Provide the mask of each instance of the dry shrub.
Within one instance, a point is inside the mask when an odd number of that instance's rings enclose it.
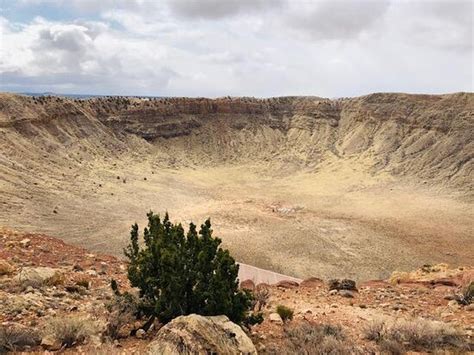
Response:
[[[260,287],[255,290],[253,294],[255,301],[255,309],[258,313],[260,311],[267,305],[270,294],[270,290],[266,287]]]
[[[406,352],[404,345],[394,340],[388,340],[382,339],[379,343],[380,349],[383,354],[400,355],[405,354]]]
[[[72,345],[83,343],[92,336],[97,334],[100,331],[94,321],[90,319],[82,317],[62,317],[60,318],[53,318],[46,324],[43,336],[48,336],[58,341],[62,346],[69,347],[74,346]]]
[[[386,320],[383,318],[376,318],[367,325],[365,326],[364,331],[363,329],[365,338],[369,340],[378,342],[381,341],[385,333],[387,325],[386,324]]]
[[[63,285],[65,281],[65,275],[61,272],[56,272],[53,276],[45,281],[45,285],[50,286],[56,286]]]
[[[276,309],[276,312],[280,315],[281,319],[285,322],[293,319],[293,313],[294,313],[292,309],[283,305],[278,305]]]
[[[125,293],[123,294],[117,293],[111,302],[109,302],[106,306],[109,313],[107,320],[107,324],[105,332],[105,336],[114,339],[121,337],[124,329],[129,328],[137,318],[139,312],[138,301],[137,297],[129,293]]]
[[[35,330],[28,328],[24,327],[10,326],[0,326],[0,353],[4,353],[12,351],[20,351],[28,347],[32,347],[37,345],[40,343],[41,339],[39,335]]]
[[[461,293],[455,295],[455,300],[460,304],[464,305],[468,305],[472,303],[474,299],[474,281],[472,281],[462,289]]]
[[[341,327],[328,324],[301,323],[301,324],[285,327],[284,331],[288,341],[286,349],[281,349],[282,353],[293,354],[291,353],[306,354],[342,354],[354,354],[361,353],[359,349],[355,348],[351,342],[346,337]]]
[[[425,349],[429,350],[446,348],[459,349],[465,349],[467,345],[461,333],[450,325],[443,322],[427,320],[419,318],[417,319],[400,319],[393,322],[389,322],[383,319],[378,319],[368,325],[365,330],[365,337],[376,342],[387,351],[387,348],[398,349],[402,352],[403,349],[414,350],[421,350]],[[390,353],[399,353],[395,350]]]
[[[75,280],[75,284],[78,286],[84,287],[85,289],[89,289],[90,285],[90,278],[86,276],[81,276]]]

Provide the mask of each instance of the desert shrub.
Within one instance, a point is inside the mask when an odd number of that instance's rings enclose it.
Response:
[[[65,281],[65,276],[64,274],[60,272],[56,272],[54,275],[45,281],[45,285],[50,286],[56,286],[63,285]]]
[[[13,326],[0,326],[0,353],[6,353],[12,351],[21,351],[26,347],[30,347],[38,345],[40,343],[41,339],[37,332],[34,330],[29,328]]]
[[[303,343],[312,343],[316,344],[322,340],[325,336],[331,336],[339,340],[344,340],[344,335],[341,326],[336,326],[329,324],[321,324],[303,323],[295,326],[291,326],[285,327],[285,334],[291,339],[296,340]]]
[[[80,317],[62,317],[60,318],[52,318],[46,323],[43,336],[51,337],[59,342],[62,346],[69,347],[74,346],[72,345],[83,343],[94,334],[98,333],[98,330],[95,324],[91,319]]]
[[[106,305],[106,308],[109,313],[107,319],[107,323],[104,335],[115,340],[121,336],[121,330],[126,327],[136,319],[139,318],[140,314],[138,298],[130,293],[126,292],[122,294],[119,290],[116,281],[112,279],[111,286],[115,295],[113,299]]]
[[[286,326],[284,329],[285,336],[288,341],[284,349],[281,350],[281,353],[290,354],[296,353],[301,354],[352,354],[360,353],[345,336],[341,327],[328,324],[301,323],[293,326]]]
[[[390,323],[383,319],[379,319],[369,324],[364,331],[366,338],[374,341],[383,347],[398,348],[401,352],[404,349],[412,350],[454,348],[462,349],[466,347],[465,341],[461,333],[450,325],[442,322],[429,320],[418,318],[419,319],[400,320]]]
[[[293,318],[293,313],[294,313],[292,309],[283,305],[278,305],[276,309],[276,311],[284,322],[288,320],[292,320]]]
[[[401,355],[406,353],[406,349],[405,349],[404,345],[399,342],[394,340],[390,340],[382,339],[379,343],[380,351],[384,354],[397,355]]]
[[[462,292],[459,294],[455,295],[455,300],[460,304],[464,305],[468,305],[472,303],[474,299],[474,280],[467,285],[467,286],[463,288]]]
[[[266,287],[258,287],[253,294],[255,302],[256,310],[258,312],[262,310],[266,305],[268,303],[269,295],[270,297],[270,292],[268,288]]]
[[[386,323],[385,319],[381,318],[376,318],[365,326],[363,330],[364,336],[367,339],[373,341],[379,342],[383,337],[385,333],[386,329]]]
[[[89,289],[90,285],[90,279],[87,277],[83,277],[76,279],[75,284],[78,286],[84,287],[85,289]]]
[[[162,221],[159,216],[151,212],[147,214],[148,220],[148,226],[143,232],[144,244],[141,248],[138,241],[138,224],[133,225],[131,232],[131,244],[125,249],[125,254],[129,260],[128,277],[132,285],[140,290],[141,309],[146,315],[158,317],[161,322],[165,323],[178,316],[194,313],[205,315],[226,315],[233,321],[239,323],[243,321],[251,304],[251,298],[248,292],[239,290],[237,278],[239,267],[228,251],[220,248],[221,240],[212,236],[211,223],[209,219],[202,224],[198,234],[195,224],[191,223],[186,234],[181,224],[172,224],[167,213]]]

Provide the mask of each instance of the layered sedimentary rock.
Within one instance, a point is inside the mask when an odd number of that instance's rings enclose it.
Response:
[[[2,152],[8,151],[6,144],[11,136],[15,139],[37,139],[36,150],[51,145],[67,146],[79,140],[91,139],[103,146],[110,146],[111,154],[131,146],[125,143],[130,136],[137,136],[159,148],[160,152],[173,160],[182,158],[184,165],[202,163],[201,155],[206,155],[205,162],[212,164],[226,163],[248,159],[288,163],[301,168],[314,168],[327,157],[366,158],[372,160],[368,167],[373,172],[384,170],[394,175],[415,177],[467,190],[472,189],[472,177],[474,95],[465,93],[445,95],[374,94],[356,98],[332,100],[314,97],[287,97],[266,99],[244,98],[222,98],[218,99],[186,98],[141,99],[133,98],[99,98],[87,100],[76,100],[61,98],[35,98],[3,94],[0,98],[0,124],[3,141]],[[51,142],[41,141],[40,137],[49,138]]]

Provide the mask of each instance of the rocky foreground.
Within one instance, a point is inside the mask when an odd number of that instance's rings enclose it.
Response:
[[[356,285],[349,280],[322,281],[316,277],[301,282],[281,281],[276,285],[256,284],[249,280],[243,281],[241,286],[253,290],[256,297],[255,309],[263,312],[264,319],[261,324],[240,328],[225,317],[203,317],[197,316],[179,317],[164,327],[156,321],[152,324],[134,318],[127,300],[114,294],[110,286],[111,279],[116,280],[122,290],[134,294],[127,282],[125,263],[120,259],[106,255],[97,255],[45,235],[21,233],[6,229],[0,229],[0,352],[15,351],[61,351],[67,353],[167,353],[216,351],[222,353],[361,353],[403,353],[407,351],[426,352],[436,350],[467,352],[474,350],[474,306],[472,300],[474,273],[474,267],[450,269],[445,265],[425,266],[413,273],[394,273],[389,280],[371,281]]]

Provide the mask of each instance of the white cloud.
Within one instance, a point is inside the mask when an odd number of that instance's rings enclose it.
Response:
[[[215,1],[205,0],[200,2],[175,0],[170,2],[106,0],[102,2],[71,0],[48,0],[48,6],[76,10],[83,14],[76,20],[51,20],[47,18],[35,18],[19,23],[7,18],[0,18],[2,54],[0,58],[1,90],[30,91],[58,91],[86,93],[212,96],[235,95],[253,95],[257,96],[288,95],[351,96],[376,91],[439,92],[472,91],[472,19],[472,2],[454,0],[449,3],[440,0],[411,2],[380,0],[298,2],[270,1],[226,1],[217,6]],[[47,0],[23,0],[20,8],[27,5],[40,8]]]
[[[213,20],[218,19],[235,16],[239,14],[250,14],[265,11],[270,11],[283,5],[283,1],[279,0],[169,0],[168,5],[173,14],[187,18],[196,19],[209,19]]]
[[[346,39],[358,37],[360,33],[371,28],[378,20],[382,19],[388,9],[390,4],[388,0],[364,0],[354,1],[332,0],[323,0],[325,1],[305,2],[291,2],[290,12],[287,18],[288,24],[292,27],[299,30],[315,39]]]

